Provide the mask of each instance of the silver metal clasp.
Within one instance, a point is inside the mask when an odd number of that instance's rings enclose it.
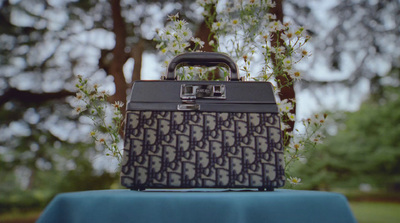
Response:
[[[200,105],[198,104],[179,104],[177,107],[178,110],[181,111],[191,111],[200,110]]]
[[[181,99],[186,100],[207,99],[226,99],[226,90],[225,85],[221,84],[216,85],[214,84],[207,85],[187,84],[182,84],[181,87],[180,95]]]

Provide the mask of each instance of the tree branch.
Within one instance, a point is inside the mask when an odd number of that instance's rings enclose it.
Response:
[[[279,96],[281,100],[286,100],[284,99],[293,100],[295,99],[295,93],[293,85],[289,86],[288,83],[290,83],[292,80],[289,75],[286,75],[287,77],[281,75],[276,77],[278,86],[280,90]],[[283,22],[283,9],[282,0],[275,0],[276,6],[271,9],[271,13],[276,15],[276,20]],[[279,41],[280,46],[284,45],[283,40],[277,36],[275,35],[274,35],[271,42],[275,48],[276,45],[278,40]],[[287,124],[291,127],[284,131],[290,132],[293,132],[295,122],[288,119],[288,117],[282,117],[287,120]],[[294,104],[293,108],[290,112],[294,114],[296,114],[296,105]],[[272,61],[275,62],[275,56],[273,53],[272,57]],[[289,142],[289,140],[283,143],[288,146]]]
[[[64,99],[65,97],[75,95],[75,93],[64,90],[59,92],[49,93],[35,93],[28,91],[22,91],[15,88],[9,88],[4,94],[0,96],[0,106],[2,106],[6,103],[10,101],[15,101],[20,102],[24,104],[42,104],[52,100]]]
[[[132,82],[135,81],[140,80],[141,78],[142,59],[143,53],[145,49],[145,41],[142,39],[140,39],[138,43],[136,43],[132,49],[131,54],[131,56],[134,60],[134,67],[132,73]],[[128,86],[131,87],[131,84]]]
[[[127,35],[126,30],[126,25],[124,20],[121,14],[121,9],[120,0],[111,0],[110,4],[111,4],[113,23],[113,31],[115,35],[115,46],[113,50],[112,49],[113,58],[110,65],[109,74],[113,76],[116,90],[115,94],[110,97],[109,100],[111,103],[116,101],[120,101],[126,104],[126,100],[127,96],[126,93],[126,87],[127,87],[125,78],[123,72],[123,66],[129,57],[129,54],[125,53],[126,43],[126,39]],[[123,111],[123,115],[125,115],[125,111]]]

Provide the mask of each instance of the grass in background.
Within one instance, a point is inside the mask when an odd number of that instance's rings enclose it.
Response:
[[[355,216],[359,223],[400,223],[400,203],[384,202],[359,202],[353,201],[349,203]]]
[[[358,222],[359,223],[400,223],[400,203],[386,202],[365,202],[351,201],[350,204],[352,210]],[[0,215],[0,223],[34,223],[39,216],[41,211],[37,210],[35,211],[23,211],[25,212],[17,211],[13,211],[9,213]]]
[[[29,210],[25,211],[19,210],[14,210],[7,213],[0,214],[0,223],[34,223],[39,217],[42,211],[43,210]]]

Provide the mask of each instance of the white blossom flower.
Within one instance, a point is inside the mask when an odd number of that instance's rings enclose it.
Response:
[[[301,184],[301,178],[295,177],[289,177],[288,180],[290,184],[295,185]]]
[[[184,40],[182,41],[186,41],[190,40],[191,36],[192,38],[192,32],[189,28],[185,27],[181,27],[183,28],[176,33],[179,35],[180,39]]]
[[[120,101],[115,101],[113,105],[114,108],[119,109],[123,107],[124,105],[124,103]]]
[[[280,31],[284,29],[285,29],[285,27],[279,20],[275,20],[275,21],[269,23],[269,26],[268,24],[267,29],[269,32],[273,32]]]
[[[163,48],[162,50],[161,48],[161,53],[164,54],[166,54],[168,52],[167,48]]]
[[[224,27],[225,23],[220,21],[216,22],[215,21],[212,25],[212,30],[215,31],[220,30]]]
[[[281,34],[280,38],[284,41],[289,42],[295,38],[296,36],[294,32],[292,32],[294,31],[290,29],[286,31]]]
[[[232,21],[232,25],[235,26],[237,26],[239,24],[239,20],[237,19],[233,19]]]
[[[300,71],[296,70],[291,70],[287,71],[288,75],[294,80],[298,80],[302,78]]]
[[[279,98],[279,93],[280,95],[281,91],[278,87],[274,87],[274,91],[276,98]]]
[[[270,43],[272,40],[272,38],[270,34],[268,33],[260,33],[260,41],[263,43]],[[270,50],[270,48],[268,47],[266,48]]]
[[[285,58],[283,61],[283,65],[288,68],[290,68],[292,65],[292,59],[290,58]]]
[[[285,51],[285,47],[283,46],[279,46],[281,47],[271,47],[270,51],[275,54],[283,54]]]
[[[78,115],[85,111],[86,110],[87,110],[86,106],[80,105],[78,105],[74,107],[73,113],[74,115]]]
[[[300,151],[304,149],[304,143],[297,138],[292,138],[290,144],[289,143],[289,148],[294,149],[290,152],[293,152]]]
[[[295,121],[295,114],[293,113],[288,113],[288,115],[287,113],[288,117],[291,121]]]
[[[179,13],[174,14],[176,15],[168,15],[168,19],[172,21],[174,21],[179,18]]]
[[[268,21],[272,20],[276,20],[276,15],[271,13],[267,13],[266,15],[265,13],[265,20],[269,20]]]
[[[289,100],[286,99],[282,100],[283,101],[277,103],[279,109],[281,113],[286,113],[290,112],[293,108],[293,103],[288,101]]]
[[[76,95],[75,99],[76,98],[78,100],[82,100],[84,97],[83,93],[81,92],[77,92]]]
[[[93,90],[97,91],[98,87],[99,89],[99,84],[98,83],[94,83],[92,86]]]
[[[310,141],[313,143],[317,144],[321,144],[323,139],[324,138],[325,138],[323,134],[321,133],[317,133],[313,134],[310,138]]]
[[[283,122],[281,124],[281,131],[283,131],[289,129],[290,129],[291,126]]]
[[[267,0],[266,3],[268,7],[273,8],[276,6],[276,2],[271,0]]]
[[[178,19],[180,20],[176,19],[178,20],[174,21],[175,28],[187,28],[185,27],[188,23],[183,19]]]
[[[309,52],[307,50],[303,49],[301,49],[301,56],[304,57],[308,57],[309,56]]]
[[[327,114],[314,114],[311,119],[311,123],[310,124],[317,126],[324,124],[327,116]]]
[[[96,144],[101,145],[105,145],[107,143],[108,137],[106,134],[102,133],[97,133],[95,140]]]
[[[93,130],[89,133],[91,137],[96,138],[97,138],[97,137],[99,133],[97,130]]]
[[[202,39],[195,37],[197,38],[192,37],[191,40],[193,43],[198,44],[200,48],[203,48],[205,43],[205,42],[201,40]]]

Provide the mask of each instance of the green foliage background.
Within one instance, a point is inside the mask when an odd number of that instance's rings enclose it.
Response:
[[[400,88],[391,86],[385,86],[379,91],[379,95],[373,95],[363,103],[358,111],[354,112],[337,112],[330,115],[334,120],[335,124],[329,122],[327,127],[338,129],[337,134],[332,136],[327,137],[325,141],[309,154],[307,164],[298,166],[296,170],[297,174],[304,179],[303,188],[316,189],[331,189],[336,187],[353,188],[357,188],[361,184],[369,184],[374,188],[379,190],[400,191]],[[394,74],[387,76],[395,82],[399,80]]]

